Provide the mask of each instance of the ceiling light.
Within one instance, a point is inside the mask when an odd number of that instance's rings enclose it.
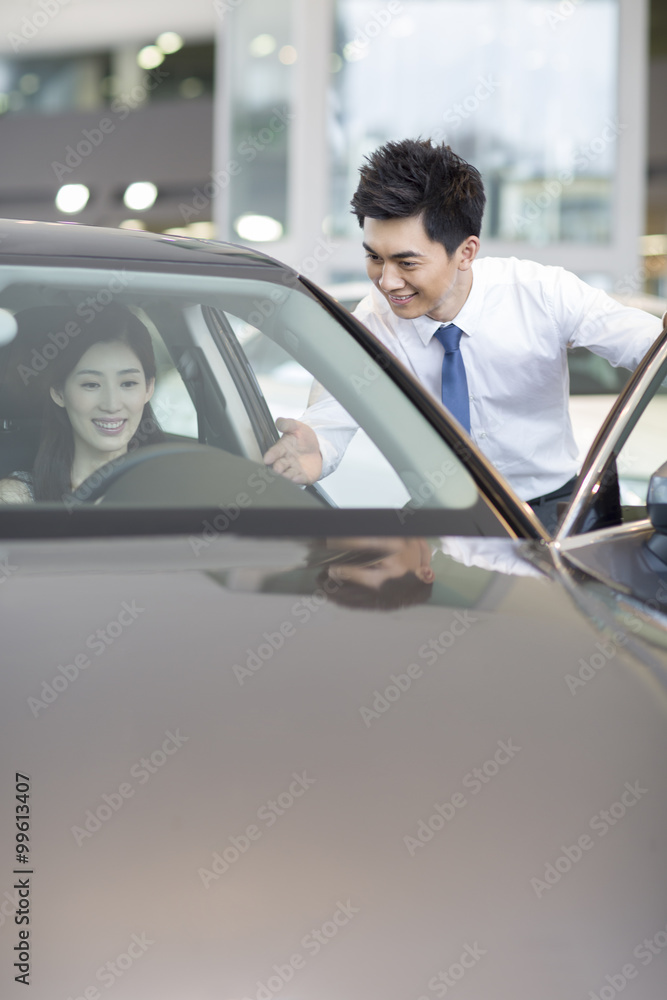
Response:
[[[275,38],[269,34],[260,34],[251,40],[249,47],[249,51],[252,56],[259,58],[267,56],[274,52],[277,44]]]
[[[237,218],[234,224],[234,228],[241,238],[253,242],[267,242],[279,240],[283,234],[283,227],[279,221],[269,216],[252,214],[245,214]]]
[[[155,184],[151,182],[134,182],[127,187],[123,197],[124,204],[130,209],[134,211],[141,212],[151,208],[157,198],[158,190]]]
[[[164,53],[155,45],[147,45],[141,49],[137,55],[137,62],[140,67],[146,70],[149,70],[158,67],[164,60]]]
[[[278,55],[279,61],[285,65],[291,65],[297,61],[297,51],[292,45],[285,45],[280,50]]]
[[[75,214],[83,210],[89,200],[90,194],[88,187],[82,184],[69,184],[61,186],[54,201],[59,211],[68,214]]]
[[[160,34],[156,40],[156,45],[164,54],[171,54],[180,50],[184,45],[183,39],[177,32],[168,31]]]

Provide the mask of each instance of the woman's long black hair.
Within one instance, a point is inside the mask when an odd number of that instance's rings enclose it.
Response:
[[[130,347],[140,360],[147,382],[156,377],[156,366],[152,342],[147,328],[127,307],[111,302],[101,310],[92,321],[83,324],[74,312],[68,321],[71,325],[62,322],[58,325],[61,331],[79,329],[78,334],[63,335],[62,340],[67,342],[43,373],[44,416],[42,434],[33,470],[35,500],[50,501],[61,500],[72,492],[71,473],[74,456],[74,442],[70,421],[65,409],[55,404],[48,390],[52,388],[61,391],[68,376],[88,349],[97,343],[120,342]],[[151,408],[150,403],[146,403],[136,432],[128,444],[128,450],[161,442],[164,437]]]

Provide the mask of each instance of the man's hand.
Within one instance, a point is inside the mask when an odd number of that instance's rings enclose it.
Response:
[[[269,449],[263,457],[264,462],[272,467],[273,471],[280,474],[298,484],[311,484],[318,480],[322,471],[322,458],[316,433],[309,425],[293,419],[279,418],[275,425],[282,434],[280,440]]]

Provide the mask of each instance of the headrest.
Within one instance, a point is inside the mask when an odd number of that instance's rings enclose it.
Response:
[[[81,335],[81,324],[75,312],[68,307],[55,305],[29,308],[16,313],[18,331],[12,342],[0,348],[0,418],[40,418],[54,373],[54,364],[73,337]]]

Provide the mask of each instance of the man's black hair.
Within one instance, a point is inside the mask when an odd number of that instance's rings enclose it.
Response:
[[[387,142],[366,158],[366,162],[360,169],[360,182],[351,202],[352,208],[362,228],[366,217],[382,220],[422,216],[424,228],[430,239],[442,244],[450,257],[464,240],[473,235],[479,237],[485,203],[484,187],[479,171],[456,154],[446,144],[432,145],[431,140],[405,140]]]
[[[328,600],[335,604],[350,608],[380,610],[394,610],[426,603],[431,595],[433,584],[424,582],[412,571],[408,571],[402,577],[386,579],[377,589],[352,581],[336,581],[336,589],[328,592]],[[329,576],[328,569],[324,568],[318,575],[317,582],[321,587],[326,581],[333,579]]]

